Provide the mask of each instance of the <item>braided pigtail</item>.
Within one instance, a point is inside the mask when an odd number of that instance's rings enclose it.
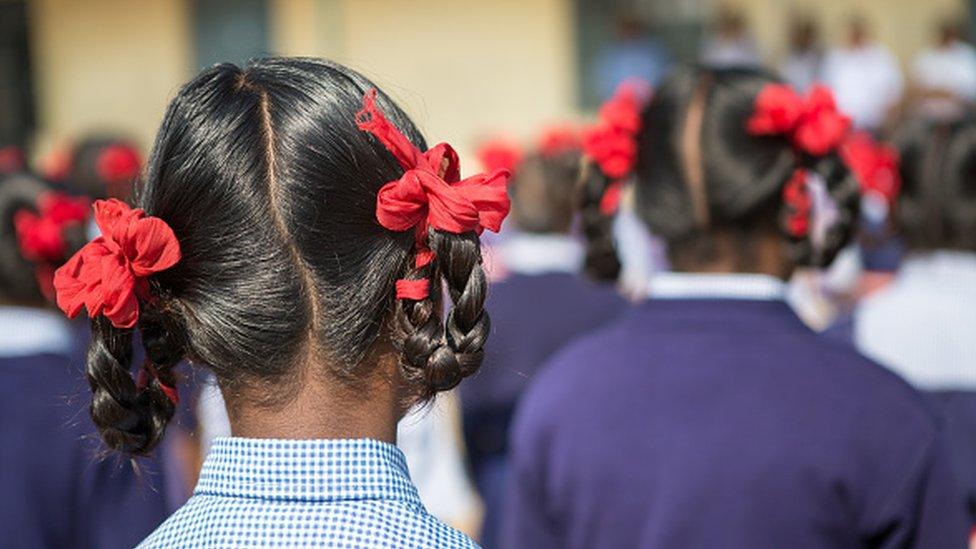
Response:
[[[616,280],[621,270],[613,236],[613,220],[617,211],[624,185],[634,169],[638,153],[637,139],[642,127],[642,110],[649,92],[649,85],[639,81],[627,81],[618,87],[614,95],[601,106],[597,123],[583,132],[583,152],[590,161],[584,163],[578,190],[579,196],[578,201],[584,235],[588,244],[584,261],[584,272],[593,279],[604,281]]]
[[[479,240],[475,232],[456,234],[431,229],[429,237],[436,259],[424,267],[413,270],[407,279],[432,280],[432,294],[422,299],[397,299],[395,340],[400,341],[401,370],[408,381],[419,389],[421,400],[428,400],[439,392],[450,390],[479,369],[483,358],[483,348],[490,330],[490,318],[484,308],[487,291],[487,278],[482,267],[482,258]],[[442,306],[440,298],[441,280],[446,284],[452,304],[444,320],[441,315]]]
[[[578,191],[578,206],[582,231],[586,242],[584,261],[584,273],[590,278],[600,281],[616,281],[621,271],[621,264],[617,251],[613,231],[613,225],[616,209],[607,208],[605,197],[608,192],[613,193],[612,186],[614,182],[592,163],[586,162],[582,170]]]
[[[448,144],[441,144],[422,152],[392,124],[376,106],[376,89],[365,94],[362,110],[355,116],[359,128],[372,134],[397,159],[404,171],[400,179],[386,183],[377,193],[376,220],[386,229],[399,232],[414,230],[414,266],[405,279],[397,280],[396,340],[401,341],[401,364],[406,378],[421,389],[421,395],[426,401],[440,391],[449,390],[480,367],[490,319],[483,309],[487,288],[478,235],[485,229],[498,232],[511,207],[506,186],[510,173],[503,168],[461,180],[458,156]],[[442,283],[446,283],[453,305],[444,324],[441,319],[440,302]]]
[[[394,339],[398,344],[401,355],[400,365],[403,376],[412,386],[421,387],[421,398],[427,400],[440,390],[446,390],[456,385],[458,380],[441,375],[443,368],[431,366],[431,362],[436,360],[434,355],[441,356],[439,350],[445,346],[444,329],[440,312],[439,291],[430,294],[428,289],[428,294],[420,299],[400,298],[396,303]],[[405,280],[421,280],[426,281],[439,280],[436,259],[426,265],[413,268]]]
[[[769,135],[786,137],[793,147],[796,167],[783,186],[781,206],[781,226],[790,243],[793,258],[798,264],[817,267],[828,266],[850,239],[855,229],[860,211],[861,190],[867,183],[861,182],[852,169],[848,144],[856,137],[850,133],[850,119],[837,109],[832,93],[822,86],[814,86],[804,97],[785,84],[771,83],[764,86],[755,98],[754,109],[745,127],[750,134],[760,136]]]
[[[92,337],[87,359],[87,376],[93,395],[90,413],[108,447],[128,454],[145,455],[158,445],[174,412],[177,398],[172,371],[174,365],[182,358],[184,346],[166,335],[173,333],[157,309],[161,301],[152,297],[150,275],[169,269],[181,259],[179,244],[172,230],[162,219],[148,216],[140,209],[133,209],[119,200],[95,201],[95,218],[103,235],[85,245],[64,265],[55,272],[53,284],[57,294],[57,305],[72,319],[85,309],[92,320]],[[138,383],[132,376],[132,333],[138,326],[141,330],[147,358],[140,371]]]
[[[453,304],[447,315],[445,326],[446,344],[453,353],[459,381],[477,371],[483,359],[483,348],[490,331],[490,318],[484,306],[487,295],[487,279],[482,266],[482,258],[479,237],[473,232],[458,234],[435,231],[431,236],[432,248],[440,259],[441,272]]]
[[[862,194],[858,179],[838,155],[832,154],[815,160],[809,171],[823,183],[828,202],[827,211],[817,214],[831,217],[828,222],[824,223],[820,229],[814,224],[798,252],[797,260],[802,264],[820,268],[829,266],[840,252],[850,241],[857,227],[859,218]]]

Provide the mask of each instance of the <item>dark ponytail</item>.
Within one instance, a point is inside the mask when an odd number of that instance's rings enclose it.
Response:
[[[613,181],[603,173],[595,163],[586,161],[581,171],[578,192],[581,229],[586,242],[583,270],[586,276],[599,281],[615,281],[621,272],[621,265],[617,252],[613,229],[615,212],[608,212],[601,206],[605,196]]]

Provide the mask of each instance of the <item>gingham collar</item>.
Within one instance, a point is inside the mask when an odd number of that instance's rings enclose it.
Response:
[[[222,437],[215,439],[204,462],[194,494],[250,498],[284,501],[341,501],[394,500],[422,507],[417,491],[410,479],[404,455],[395,446],[372,439],[315,440],[259,439]]]

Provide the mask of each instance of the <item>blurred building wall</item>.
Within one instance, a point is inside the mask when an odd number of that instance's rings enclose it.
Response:
[[[38,148],[42,150],[61,140],[89,131],[122,131],[148,147],[169,98],[190,73],[190,42],[184,2],[169,0],[34,0],[28,3],[35,72],[39,129]]]
[[[496,0],[489,2],[432,0],[268,0],[273,50],[281,54],[326,56],[360,69],[403,103],[432,141],[451,140],[468,149],[483,131],[501,128],[518,133],[536,128],[542,122],[559,120],[571,114],[574,96],[574,62],[569,0]],[[136,3],[119,0],[34,0],[30,4],[38,82],[41,150],[57,140],[91,130],[123,130],[149,146],[166,103],[181,83],[192,75],[191,11],[185,1],[141,0]]]
[[[576,116],[577,56],[573,17],[576,0],[266,0],[272,50],[282,54],[327,56],[360,69],[402,102],[432,141],[449,140],[468,151],[481,138],[499,128],[524,137],[544,123]],[[167,101],[194,72],[193,13],[193,0],[27,0],[36,79],[39,149],[89,130],[121,130],[149,146]],[[714,0],[703,4],[741,6],[766,60],[775,63],[785,51],[787,22],[793,13],[810,13],[822,23],[828,45],[841,39],[845,22],[851,13],[863,13],[879,39],[905,61],[930,42],[935,24],[948,14],[964,9],[962,0]]]
[[[872,36],[891,50],[905,67],[916,53],[933,42],[936,28],[945,18],[956,16],[964,23],[968,4],[963,0],[727,0],[715,4],[740,8],[746,16],[751,31],[755,37],[766,62],[776,63],[786,54],[788,23],[794,15],[811,16],[819,25],[826,45],[838,44],[843,41],[847,21],[854,15],[864,16]]]

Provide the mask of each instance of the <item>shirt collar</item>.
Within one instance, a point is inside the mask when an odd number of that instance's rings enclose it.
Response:
[[[583,250],[579,242],[567,235],[559,234],[542,234],[518,233],[513,235],[501,245],[500,252],[505,268],[515,273],[529,275],[535,275],[547,273],[578,273],[582,264]]]
[[[67,356],[71,353],[72,334],[66,321],[60,314],[42,309],[24,307],[4,306],[0,308],[0,357],[19,357],[43,354],[55,354]]]
[[[660,273],[652,276],[648,288],[648,296],[655,299],[717,299],[778,301],[785,300],[785,282],[772,276],[759,274],[737,274],[671,273]]]
[[[410,479],[405,459],[401,451],[392,445],[372,439],[307,440],[218,437],[214,441],[204,462],[194,494],[199,494],[290,501],[333,501],[395,500],[422,507],[417,491]]]

